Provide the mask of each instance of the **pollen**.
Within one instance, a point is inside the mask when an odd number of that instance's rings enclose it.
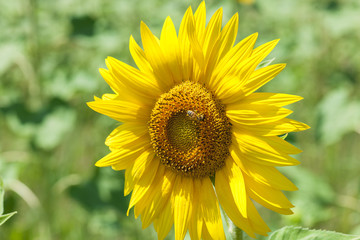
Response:
[[[196,82],[185,81],[160,96],[152,110],[151,117],[149,123],[149,130],[152,146],[156,154],[160,159],[161,163],[175,172],[184,176],[200,178],[213,176],[217,170],[221,169],[225,164],[225,160],[229,155],[229,147],[231,143],[231,124],[229,120],[226,116],[224,105],[210,92],[203,86]]]

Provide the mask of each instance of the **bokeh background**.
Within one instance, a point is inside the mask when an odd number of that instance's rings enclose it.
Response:
[[[105,137],[120,123],[92,111],[86,106],[86,102],[110,90],[99,74],[98,68],[105,66],[104,59],[109,55],[133,65],[128,48],[130,34],[140,43],[140,21],[144,20],[154,33],[159,36],[163,22],[169,14],[178,29],[182,16],[189,5],[196,9],[200,0],[86,0],[61,0],[57,1],[35,0],[0,1],[0,174],[5,186],[5,213],[19,211],[10,220],[0,227],[0,239],[157,239],[152,226],[142,231],[140,218],[135,221],[132,210],[129,217],[125,217],[129,198],[123,196],[123,172],[117,172],[109,168],[95,168],[94,163],[109,152],[104,143]],[[284,72],[260,90],[301,95],[305,99],[291,107],[295,112],[291,117],[309,124],[312,128],[304,132],[289,135],[287,140],[305,151],[296,157],[303,163],[299,166],[283,168],[283,172],[300,187],[298,192],[285,193],[296,206],[292,216],[280,216],[260,207],[261,213],[272,230],[291,225],[339,231],[350,234],[360,234],[360,36],[360,2],[356,0],[260,0],[240,2],[233,0],[206,0],[208,16],[221,6],[224,11],[224,23],[237,11],[240,19],[238,40],[259,31],[258,45],[277,38],[282,39],[269,58],[276,57],[275,63],[287,62]],[[172,231],[167,239],[173,239]]]

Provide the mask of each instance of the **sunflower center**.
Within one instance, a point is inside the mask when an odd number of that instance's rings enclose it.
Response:
[[[209,92],[202,86],[197,83],[186,81],[172,88],[169,92],[162,94],[152,110],[151,117],[149,123],[149,131],[151,138],[151,143],[155,152],[160,159],[162,164],[171,169],[175,172],[186,176],[199,178],[214,175],[215,172],[224,166],[225,160],[229,154],[229,147],[231,143],[231,125],[226,115],[224,106]]]
[[[195,145],[196,143],[198,133],[198,129],[196,121],[190,121],[188,115],[184,112],[180,112],[175,114],[169,119],[167,127],[167,135],[169,143],[177,149],[182,150],[180,151],[185,151]]]

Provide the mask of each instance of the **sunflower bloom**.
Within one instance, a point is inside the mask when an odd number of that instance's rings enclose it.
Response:
[[[307,129],[308,125],[286,118],[292,112],[282,106],[301,100],[299,96],[284,94],[254,92],[272,79],[284,68],[286,64],[276,64],[257,69],[258,66],[277,44],[278,39],[254,48],[257,32],[234,45],[238,27],[238,14],[234,15],[222,29],[222,9],[217,10],[206,25],[206,3],[202,2],[194,14],[190,6],[182,19],[178,35],[170,17],[165,20],[161,33],[160,39],[153,35],[145,23],[141,22],[142,49],[130,36],[130,52],[138,68],[132,67],[111,57],[106,58],[107,69],[100,69],[100,73],[113,90],[114,94],[106,94],[88,103],[89,107],[122,123],[108,137],[105,143],[112,151],[95,164],[99,167],[111,166],[115,170],[125,170],[125,196],[132,192],[128,213],[133,206],[136,219],[140,215],[144,229],[152,223],[160,239],[164,239],[174,225],[176,239],[183,239],[188,231],[192,239],[225,239],[220,210],[220,205],[234,224],[253,237],[257,234],[266,235],[270,230],[255,208],[253,200],[274,211],[283,214],[291,214],[292,205],[281,190],[292,191],[297,187],[280,173],[275,167],[296,165],[300,162],[288,155],[302,152],[278,136]]]

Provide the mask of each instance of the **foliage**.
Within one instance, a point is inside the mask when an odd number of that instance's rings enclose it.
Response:
[[[4,194],[3,183],[0,177],[0,226],[16,213],[17,212],[12,212],[7,214],[3,214],[4,207],[3,204]]]
[[[0,239],[156,239],[156,234],[151,227],[142,231],[140,219],[135,220],[125,215],[129,199],[123,196],[123,173],[107,169],[97,169],[93,164],[108,152],[104,144],[105,138],[115,126],[114,121],[91,111],[85,103],[101,93],[110,91],[98,72],[98,67],[104,67],[105,56],[112,56],[133,64],[128,49],[130,34],[140,43],[139,28],[141,19],[158,35],[164,20],[169,14],[178,28],[182,16],[189,4],[195,9],[201,0],[184,1],[146,0],[90,0],[86,2],[75,0],[52,1],[34,0],[0,1],[0,133],[0,173],[7,191],[5,198],[5,213],[16,210],[20,213],[1,226]],[[294,105],[296,115],[291,116],[310,125],[312,129],[295,135],[290,133],[286,139],[305,151],[299,157],[302,163],[301,167],[287,168],[283,172],[298,185],[299,191],[287,194],[296,205],[293,216],[281,216],[261,207],[262,214],[273,230],[290,224],[312,228],[332,230],[352,234],[360,234],[360,164],[359,160],[360,124],[360,56],[357,52],[360,32],[356,23],[360,21],[360,2],[356,0],[321,0],[315,1],[257,0],[250,4],[243,4],[235,0],[206,0],[209,16],[219,7],[224,8],[224,20],[228,20],[235,12],[239,12],[239,40],[257,31],[260,35],[257,45],[277,38],[281,40],[269,60],[275,57],[274,63],[287,62],[287,68],[262,91],[283,92],[303,96],[304,100]]]
[[[360,238],[359,236],[349,235],[347,235],[340,233],[330,231],[316,230],[305,229],[300,227],[295,227],[289,226],[291,227],[285,227],[281,229],[274,232],[269,238],[269,240],[286,240],[290,239],[303,240],[314,240],[321,239],[342,240],[359,240]]]

